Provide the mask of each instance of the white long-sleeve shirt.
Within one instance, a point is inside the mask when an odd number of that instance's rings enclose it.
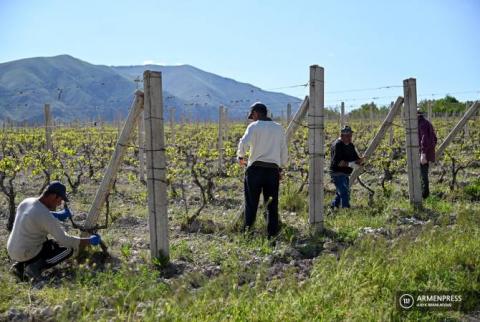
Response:
[[[249,125],[246,130],[238,145],[237,156],[243,158],[249,148],[249,152],[248,167],[255,161],[259,161],[277,164],[280,167],[286,167],[288,160],[288,151],[284,129],[280,124],[272,121],[266,121],[258,120]]]
[[[47,207],[36,198],[27,198],[18,205],[16,215],[12,231],[7,242],[7,250],[9,255],[13,260],[21,262],[31,259],[40,253],[43,244],[46,240],[48,235],[51,235],[60,245],[71,248],[78,249],[80,241],[80,238],[68,235],[62,228],[59,222],[51,213]]]

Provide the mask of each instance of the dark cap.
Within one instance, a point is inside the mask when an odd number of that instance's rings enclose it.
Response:
[[[66,191],[66,187],[61,182],[57,181],[52,181],[48,186],[45,191],[46,192],[50,193],[54,193],[61,197],[64,201],[68,202],[70,200],[67,198]]]
[[[353,132],[350,126],[344,126],[341,130],[341,134],[352,134]]]
[[[259,102],[255,102],[250,108],[250,115],[249,113],[248,119],[252,119],[253,117],[253,112],[255,112],[255,111],[262,114],[266,116],[267,114],[267,108],[263,103]]]
[[[417,109],[417,115],[424,115],[425,114],[418,106]]]

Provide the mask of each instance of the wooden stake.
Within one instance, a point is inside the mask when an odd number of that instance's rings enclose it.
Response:
[[[475,101],[470,107],[450,132],[442,143],[437,150],[436,155],[436,160],[438,161],[442,157],[445,150],[452,140],[465,125],[469,119],[473,117],[476,113],[480,106],[480,101]]]
[[[374,121],[374,105],[373,101],[370,105],[370,110],[369,108],[370,116],[370,122],[373,127]]]
[[[344,102],[341,102],[341,106],[340,123],[340,127],[341,129],[345,127],[345,107]]]
[[[161,72],[148,71],[144,71],[145,109],[144,113],[145,119],[147,170],[148,203],[149,215],[150,245],[151,255],[152,259],[163,259],[168,260],[169,254],[167,198],[166,165],[163,108],[162,77]]]
[[[224,126],[224,138],[228,139],[229,125],[229,109],[226,107],[225,106],[224,113],[224,118],[223,122]]]
[[[323,218],[324,196],[323,182],[324,180],[324,115],[324,68],[314,65],[310,67],[310,107],[308,111],[308,130],[309,164],[309,222],[315,232],[319,232],[323,231]]]
[[[223,144],[224,128],[224,107],[223,105],[219,107],[219,113],[218,128],[218,132],[217,147],[219,155],[218,163],[219,171],[223,171],[223,156],[224,148]]]
[[[469,128],[468,119],[465,123],[464,130],[464,136],[465,138],[469,137]],[[466,102],[465,105],[466,109],[468,109],[468,106]]]
[[[142,112],[138,118],[138,133],[137,142],[139,149],[139,156],[138,154],[139,160],[139,179],[143,184],[145,181],[145,144],[144,127],[145,123],[144,122],[143,114]]]
[[[180,117],[180,132],[183,133],[184,133],[184,129],[186,122],[186,120],[185,111],[183,112],[182,113]]]
[[[295,114],[293,118],[289,124],[286,131],[286,137],[287,145],[289,144],[298,128],[301,124],[302,120],[304,119],[307,112],[309,108],[309,98],[310,97],[306,96],[300,107]]]
[[[176,137],[175,128],[175,108],[173,107],[169,109],[170,115],[170,124],[171,136],[171,140],[172,144],[175,144],[175,135]]]
[[[427,116],[429,121],[432,122],[433,120],[432,105],[430,101],[428,101],[427,104]]]
[[[49,104],[45,104],[44,106],[45,124],[46,145],[46,150],[48,151],[52,151],[52,136],[51,138],[52,130],[52,118],[51,114],[50,105]]]
[[[127,148],[127,145],[136,124],[136,121],[142,111],[144,99],[142,91],[137,91],[135,94],[135,98],[117,142],[115,149],[100,185],[98,189],[93,203],[90,209],[85,222],[85,228],[90,229],[94,228],[97,222],[100,211],[112,187],[125,152]]]
[[[394,137],[394,130],[392,125],[390,125],[389,128],[389,146],[391,147],[393,145]],[[394,102],[392,101],[390,105],[390,111],[392,110],[394,106]],[[393,124],[393,120],[392,118],[392,122]],[[388,118],[388,113],[387,116]]]
[[[412,78],[404,80],[404,116],[406,135],[407,167],[410,203],[417,208],[422,208],[422,197],[420,173],[420,155],[418,133],[417,101],[416,84],[416,79]]]
[[[384,137],[388,128],[392,128],[393,119],[394,119],[396,115],[400,112],[403,101],[403,97],[398,97],[395,103],[388,113],[379,130],[370,143],[365,152],[363,156],[364,156],[366,160],[370,158],[379,145],[381,141]],[[363,167],[359,167],[352,172],[350,179],[350,187],[354,184],[360,173]]]
[[[291,121],[292,117],[291,116],[292,112],[291,108],[291,104],[289,102],[287,105],[287,125],[289,125]]]

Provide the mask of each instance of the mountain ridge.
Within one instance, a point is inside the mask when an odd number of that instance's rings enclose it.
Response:
[[[47,103],[51,104],[55,119],[66,121],[101,119],[109,121],[125,117],[133,99],[133,94],[136,88],[142,88],[141,82],[143,71],[148,69],[162,72],[165,114],[174,106],[177,120],[183,115],[191,119],[206,120],[216,120],[218,116],[218,106],[223,105],[229,108],[229,115],[233,118],[241,118],[246,114],[249,106],[255,101],[259,100],[265,103],[275,115],[279,116],[286,107],[287,103],[291,103],[294,110],[300,103],[300,99],[281,93],[269,92],[253,85],[212,73],[187,64],[175,66],[151,65],[110,66],[106,65],[95,65],[72,56],[64,54],[55,56],[25,58],[0,64],[0,112],[2,116],[0,121],[9,119],[20,122],[38,123],[43,121],[43,105]]]

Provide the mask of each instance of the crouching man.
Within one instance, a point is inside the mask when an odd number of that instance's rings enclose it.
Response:
[[[81,238],[68,235],[62,228],[59,222],[72,216],[68,208],[58,212],[53,212],[59,207],[63,201],[68,202],[66,194],[66,187],[58,181],[53,181],[44,191],[40,197],[27,198],[19,204],[13,226],[7,244],[7,250],[10,258],[16,261],[10,271],[21,280],[38,279],[43,271],[56,265],[71,257],[75,249],[89,245],[98,245],[101,240],[99,235],[93,235],[88,238]],[[47,235],[51,236],[55,239],[49,239]]]

